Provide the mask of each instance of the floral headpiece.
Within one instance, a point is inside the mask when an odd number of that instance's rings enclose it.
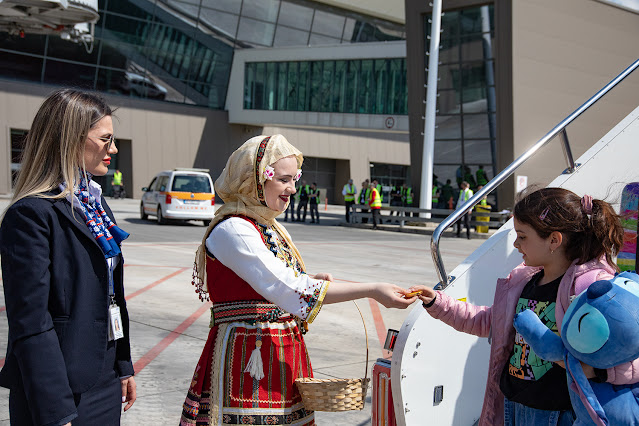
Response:
[[[274,169],[271,165],[267,165],[263,173],[265,180],[272,180],[274,176]],[[292,178],[295,182],[299,181],[302,175],[302,170],[298,168],[296,175]]]
[[[272,166],[268,165],[267,165],[263,173],[265,180],[272,180],[274,176],[274,169]]]

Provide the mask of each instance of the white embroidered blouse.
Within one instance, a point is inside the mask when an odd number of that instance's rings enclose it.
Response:
[[[257,293],[286,311],[308,322],[312,322],[320,309],[330,281],[314,279],[286,263],[287,253],[283,253],[287,248],[276,232],[267,227],[265,233],[272,238],[277,255],[266,246],[259,232],[251,222],[239,217],[230,217],[217,225],[212,231],[206,241],[206,248],[215,258],[249,284]]]

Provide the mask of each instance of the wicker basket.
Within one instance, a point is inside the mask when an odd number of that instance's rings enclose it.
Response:
[[[297,386],[306,409],[316,411],[326,411],[331,412],[355,410],[362,410],[364,407],[367,390],[370,379],[367,376],[369,354],[368,337],[366,327],[363,316],[357,304],[354,302],[362,319],[366,338],[366,354],[365,377],[356,379],[331,379],[301,378],[294,380]]]

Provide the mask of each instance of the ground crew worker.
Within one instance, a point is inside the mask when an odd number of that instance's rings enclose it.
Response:
[[[372,182],[375,183],[375,187],[377,190],[380,196],[380,202],[383,202],[383,189],[381,184],[377,183],[378,182],[376,179]]]
[[[454,191],[451,185],[451,180],[447,179],[445,185],[441,188],[440,195],[440,208],[444,209],[449,208],[447,204],[454,199]]]
[[[344,197],[345,205],[345,214],[346,222],[349,223],[350,221],[350,211],[351,207],[355,202],[355,198],[357,194],[357,191],[352,179],[349,179],[348,183],[344,187],[342,193]]]
[[[297,209],[297,222],[305,222],[307,211],[308,199],[309,201],[310,186],[306,184],[306,180],[303,180],[299,191],[299,201]],[[303,217],[301,217],[301,211],[303,207],[304,211]]]
[[[113,192],[113,197],[114,199],[123,198],[123,176],[120,170],[116,169],[115,173],[114,173],[112,182]]]
[[[473,196],[473,192],[470,188],[470,184],[466,181],[462,181],[461,185],[461,189],[459,195],[456,208],[458,209],[468,200]],[[472,208],[468,213],[464,214],[457,223],[457,237],[461,237],[462,219],[466,228],[467,239],[470,239],[470,220]]]
[[[285,212],[285,220],[287,223],[289,212],[290,212],[292,222],[295,222],[295,202],[296,198],[295,194],[292,194],[289,198],[289,205]],[[299,184],[298,186],[296,182],[295,188],[296,186],[296,191],[298,198],[299,196]]]
[[[358,200],[358,204],[362,205],[366,205],[368,204],[368,200],[370,196],[370,191],[368,179],[363,182],[362,183],[362,189],[360,192]],[[368,222],[368,218],[366,217],[362,217],[362,223],[366,223]],[[367,213],[369,209],[362,209],[361,212],[363,213]]]
[[[407,185],[405,182],[402,186],[402,198],[403,206],[406,207],[413,207],[413,195],[412,188]],[[407,212],[406,216],[411,216],[411,212]],[[418,215],[418,213],[414,212],[413,211],[413,215]]]
[[[483,165],[479,165],[479,169],[476,171],[477,185],[482,187],[486,185],[488,181],[486,173],[484,169],[483,170]]]
[[[309,198],[310,211],[311,219],[311,223],[320,223],[319,216],[318,206],[320,199],[320,191],[317,187],[317,183],[313,182],[310,187],[309,194],[308,192]]]
[[[406,207],[412,207],[413,201],[413,197],[412,188],[408,187],[407,183],[404,183],[402,187],[402,197],[403,205]]]
[[[439,188],[437,186],[433,186],[432,189],[432,197],[431,208],[438,208],[440,191],[439,192]]]
[[[403,205],[403,193],[402,186],[396,185],[391,188],[390,197],[391,197],[390,204],[390,205],[396,207],[402,207]],[[390,214],[391,216],[393,215],[393,211],[392,209]],[[401,212],[397,211],[397,215],[399,216]]]
[[[370,207],[372,214],[373,225],[373,229],[377,229],[378,222],[381,224],[380,212],[382,203],[382,200],[379,192],[377,188],[378,184],[376,180],[373,180],[371,187],[369,200],[368,203]]]

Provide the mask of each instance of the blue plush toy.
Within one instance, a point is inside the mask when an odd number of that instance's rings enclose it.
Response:
[[[574,425],[639,425],[639,384],[621,386],[591,381],[586,378],[580,362],[599,369],[606,369],[639,358],[639,275],[632,272],[623,272],[610,280],[595,282],[573,300],[564,316],[560,337],[546,327],[532,310],[525,310],[515,317],[514,326],[539,357],[549,361],[565,361],[571,400],[577,419]]]

